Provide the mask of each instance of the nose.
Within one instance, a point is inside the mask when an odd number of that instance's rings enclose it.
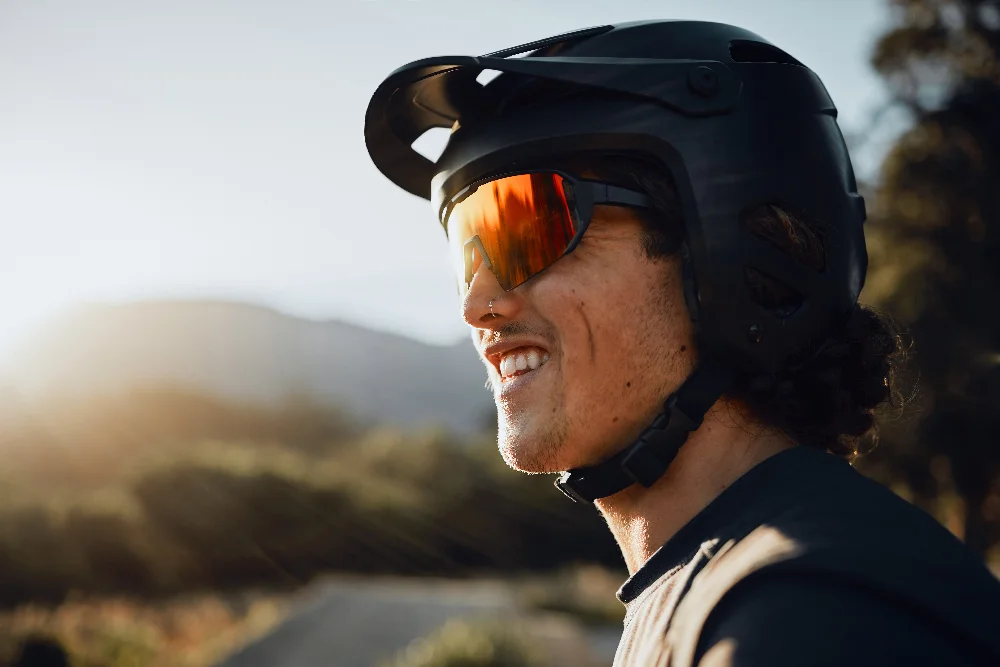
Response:
[[[519,289],[504,292],[493,273],[480,261],[465,293],[462,304],[462,317],[470,327],[481,329],[494,328],[516,316],[523,306]]]

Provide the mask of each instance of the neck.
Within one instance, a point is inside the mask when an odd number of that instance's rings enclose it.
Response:
[[[787,437],[751,423],[741,417],[738,410],[721,399],[707,413],[700,428],[692,433],[663,477],[649,488],[634,485],[612,496],[595,501],[604,516],[623,554],[630,574],[634,574],[663,544],[742,475],[767,458],[794,445]]]

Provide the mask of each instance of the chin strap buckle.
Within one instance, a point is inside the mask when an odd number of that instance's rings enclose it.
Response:
[[[554,484],[562,493],[575,502],[584,504],[593,503],[594,499],[587,498],[577,491],[573,478],[574,472],[564,472],[555,480]]]

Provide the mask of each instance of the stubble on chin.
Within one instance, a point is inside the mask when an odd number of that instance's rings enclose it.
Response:
[[[567,428],[561,422],[554,419],[544,424],[539,424],[526,416],[511,414],[498,406],[500,418],[498,432],[498,450],[508,466],[517,471],[533,474],[556,473],[565,470],[565,456]]]

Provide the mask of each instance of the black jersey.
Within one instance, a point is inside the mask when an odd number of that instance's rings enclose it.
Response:
[[[619,598],[627,607],[624,631],[614,667],[813,665],[1000,665],[1000,582],[971,551],[927,514],[853,469],[846,461],[817,450],[797,446],[765,460],[734,483],[660,548],[619,590]]]

